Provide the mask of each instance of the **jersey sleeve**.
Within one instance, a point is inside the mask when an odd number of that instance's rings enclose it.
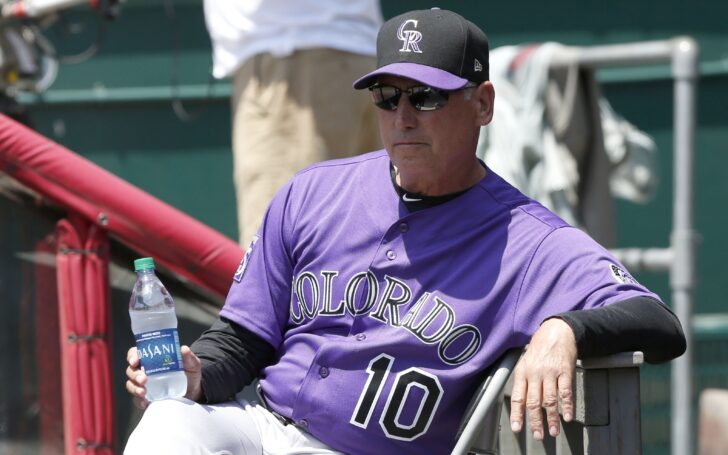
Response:
[[[634,297],[646,296],[659,300],[659,297],[638,283],[614,257],[604,248],[582,231],[573,227],[562,227],[553,230],[545,236],[535,249],[526,268],[519,292],[514,318],[514,332],[522,336],[521,340],[526,343],[544,320],[550,316],[570,311],[597,308]]]
[[[292,260],[290,255],[289,241],[293,226],[293,217],[289,209],[289,200],[293,184],[290,182],[276,194],[266,212],[261,226],[248,247],[244,257],[234,276],[233,281],[220,315],[253,332],[274,347],[280,346],[288,319],[292,277]]]

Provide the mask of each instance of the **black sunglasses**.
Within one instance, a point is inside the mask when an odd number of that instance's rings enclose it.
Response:
[[[402,93],[405,93],[411,105],[418,111],[430,111],[440,109],[447,105],[450,93],[460,90],[477,87],[473,84],[468,84],[460,89],[449,91],[428,86],[417,86],[402,90],[396,87],[385,85],[375,84],[368,88],[371,92],[376,106],[382,109],[392,111],[396,111]]]

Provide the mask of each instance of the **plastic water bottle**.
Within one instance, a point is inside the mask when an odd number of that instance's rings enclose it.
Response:
[[[135,260],[134,264],[137,277],[130,300],[129,309],[132,330],[135,336],[137,349],[144,372],[148,377],[146,398],[151,401],[184,396],[187,388],[187,380],[183,369],[174,303],[173,299],[155,273],[155,267],[153,258],[148,257]]]

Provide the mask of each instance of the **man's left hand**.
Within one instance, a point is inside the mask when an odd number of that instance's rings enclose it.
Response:
[[[524,412],[528,412],[530,430],[536,440],[543,440],[542,406],[546,411],[546,417],[549,434],[554,437],[560,433],[559,400],[560,400],[564,420],[568,422],[573,419],[573,380],[577,356],[577,349],[575,337],[569,325],[561,319],[554,318],[543,322],[532,338],[526,351],[521,358],[514,371],[514,379],[511,400],[511,414],[510,419],[512,430],[517,433],[523,428]]]

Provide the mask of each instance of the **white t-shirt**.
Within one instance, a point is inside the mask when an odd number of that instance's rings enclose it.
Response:
[[[229,76],[245,61],[254,55],[265,52],[280,57],[292,54],[295,50],[324,47],[368,55],[375,55],[377,33],[382,23],[382,17],[379,0],[204,0],[204,9],[207,28],[212,41],[213,51],[213,74],[217,79]]]

